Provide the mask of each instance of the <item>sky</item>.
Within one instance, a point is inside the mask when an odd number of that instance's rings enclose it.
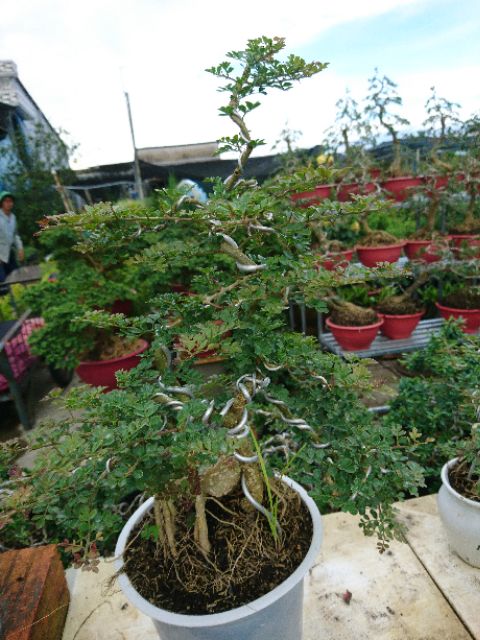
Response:
[[[80,3],[66,0],[18,0],[3,4],[0,28],[0,59],[15,60],[21,80],[54,127],[69,131],[69,140],[79,145],[72,167],[76,168],[131,161],[133,154],[123,91],[129,91],[138,148],[210,141],[234,132],[233,125],[216,112],[224,97],[216,91],[217,80],[203,70],[223,60],[226,51],[242,48],[247,39],[262,35],[286,37],[286,52],[329,63],[328,69],[294,87],[289,93],[271,92],[249,120],[253,135],[268,141],[260,153],[267,155],[285,127],[303,132],[297,144],[306,148],[322,142],[323,132],[335,118],[335,104],[348,86],[353,97],[361,101],[367,91],[367,82],[376,67],[396,82],[404,102],[401,113],[411,121],[413,130],[424,120],[424,105],[433,84],[439,95],[460,103],[465,116],[480,109],[480,0],[276,0],[245,0],[239,3],[213,0],[84,0]]]

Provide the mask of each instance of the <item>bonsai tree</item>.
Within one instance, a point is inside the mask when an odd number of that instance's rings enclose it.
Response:
[[[290,301],[300,298],[316,309],[326,310],[325,298],[339,275],[314,268],[308,213],[289,206],[282,181],[262,187],[242,178],[246,161],[255,145],[243,117],[254,108],[247,97],[270,88],[288,89],[292,82],[325,67],[319,63],[308,64],[294,55],[282,63],[276,57],[284,45],[283,40],[262,38],[250,41],[244,51],[228,53],[229,60],[211,69],[228,85],[229,101],[221,110],[236,123],[241,133],[223,140],[240,151],[239,163],[225,182],[215,181],[212,196],[204,205],[183,197],[172,202],[169,192],[159,194],[157,211],[91,210],[70,216],[51,216],[46,223],[55,231],[69,229],[82,236],[75,247],[94,256],[101,247],[129,246],[138,237],[148,244],[139,250],[134,263],[168,276],[173,255],[189,269],[189,294],[160,292],[152,298],[149,312],[134,319],[93,310],[83,318],[96,328],[151,333],[153,346],[138,368],[118,376],[121,388],[108,394],[79,390],[67,397],[67,406],[77,412],[71,419],[33,434],[32,446],[46,450],[33,471],[23,471],[12,465],[16,444],[6,446],[3,456],[3,537],[8,545],[17,546],[46,538],[62,543],[78,565],[95,568],[99,552],[110,552],[125,515],[146,496],[154,496],[153,512],[136,538],[150,560],[161,562],[169,576],[191,593],[211,595],[202,612],[208,612],[230,584],[241,585],[272,557],[288,560],[297,533],[302,539],[300,558],[305,549],[304,520],[290,493],[272,475],[286,471],[307,485],[321,507],[359,513],[366,534],[378,534],[380,551],[403,532],[395,520],[392,502],[414,493],[422,483],[421,467],[407,459],[410,443],[404,429],[378,428],[354,392],[365,384],[365,368],[320,351],[314,339],[289,330],[286,314]],[[223,374],[204,381],[193,368],[196,354],[212,347],[227,358]],[[168,353],[179,346],[190,357],[173,360]],[[229,532],[225,555],[218,546]],[[171,226],[179,233],[177,243],[171,241]],[[208,267],[195,261],[208,256]],[[136,552],[126,561],[135,563]]]
[[[400,126],[407,126],[410,124],[408,120],[394,111],[396,107],[402,106],[402,99],[397,90],[397,84],[386,76],[380,76],[376,68],[375,73],[369,80],[368,95],[366,99],[366,105],[365,109],[366,113],[378,130],[384,130],[386,134],[390,137],[393,147],[393,159],[389,169],[391,175],[396,176],[402,174],[402,161],[401,146],[398,128]]]
[[[368,120],[364,118],[358,103],[347,90],[345,96],[337,101],[335,123],[325,131],[325,146],[328,152],[332,154],[341,167],[342,182],[356,180],[364,185],[372,183],[372,157],[367,148],[374,140],[371,126]]]

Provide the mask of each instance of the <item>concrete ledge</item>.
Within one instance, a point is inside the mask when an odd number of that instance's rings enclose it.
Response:
[[[421,512],[423,504],[428,512],[430,531],[426,534],[420,527],[412,526],[407,544],[393,543],[389,551],[382,555],[377,552],[374,538],[365,538],[358,525],[358,518],[340,513],[323,517],[325,533],[322,551],[305,582],[304,640],[469,640],[480,637],[475,624],[480,622],[476,615],[467,623],[468,613],[464,608],[461,615],[448,594],[443,593],[440,582],[433,578],[418,557],[415,540],[422,539],[427,548],[430,544],[432,555],[443,554],[446,562],[451,562],[451,575],[458,585],[465,584],[466,579],[480,581],[480,571],[472,569],[454,557],[445,546],[434,497],[430,496],[400,504],[401,515],[410,511]],[[131,606],[115,584],[111,587],[108,582],[114,572],[112,560],[102,560],[99,574],[69,570],[68,577],[73,592],[63,640],[157,640],[158,637],[150,620]],[[480,590],[471,591],[472,602],[476,599],[477,611],[480,605]],[[348,590],[352,594],[348,604],[344,596]],[[459,592],[459,598],[463,599],[465,590]]]

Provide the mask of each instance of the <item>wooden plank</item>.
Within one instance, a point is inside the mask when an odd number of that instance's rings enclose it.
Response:
[[[454,553],[450,547],[437,510],[436,495],[407,501],[398,505],[401,518],[408,528],[407,538],[410,546],[474,638],[480,639],[480,570],[469,566]]]
[[[62,564],[55,545],[44,546],[4,552],[0,556],[0,637],[4,640],[60,640],[68,611],[69,595]]]
[[[304,631],[304,640],[472,640],[470,635],[407,544],[395,542],[387,552],[381,555],[377,552],[374,538],[365,538],[358,525],[358,518],[339,513],[324,517],[325,535],[321,554],[306,580],[306,593]],[[348,605],[342,597],[347,590],[353,595]]]

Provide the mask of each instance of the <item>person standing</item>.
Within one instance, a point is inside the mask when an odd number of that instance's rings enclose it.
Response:
[[[17,230],[17,223],[15,214],[13,213],[14,201],[14,196],[10,192],[4,191],[0,193],[0,282],[3,282],[10,273],[18,267],[16,257],[22,262],[24,258],[24,251],[22,242]],[[16,255],[14,249],[16,249]]]

